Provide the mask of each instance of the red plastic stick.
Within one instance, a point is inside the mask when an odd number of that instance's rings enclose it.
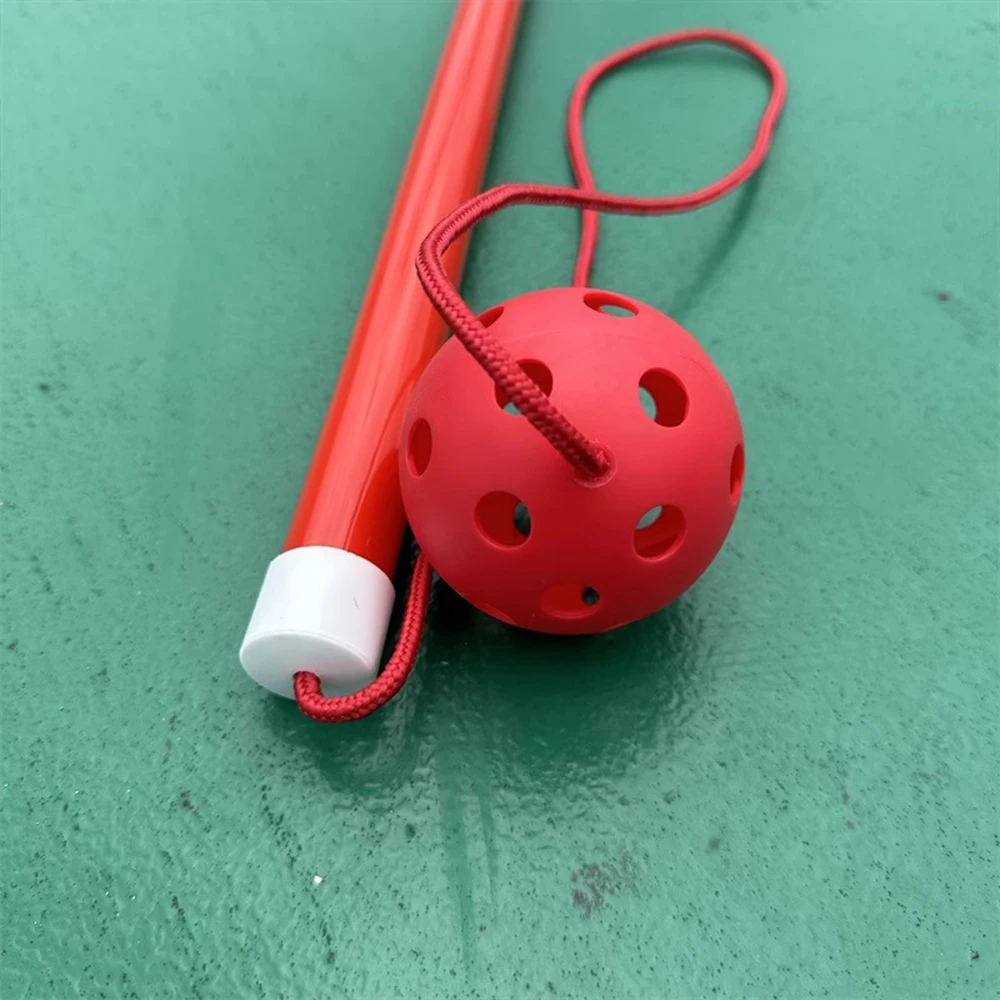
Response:
[[[445,337],[446,326],[422,291],[413,273],[413,260],[424,236],[441,218],[478,192],[487,159],[515,30],[520,0],[466,0],[460,5],[407,164],[337,386],[284,548],[318,544],[343,548],[367,559],[391,575],[397,560],[404,524],[397,477],[397,449],[402,416],[412,386]],[[450,274],[457,283],[465,258],[465,240],[447,262]]]
[[[308,669],[344,692],[355,689],[375,678],[394,594],[389,578],[395,567],[405,523],[398,482],[397,455],[403,414],[414,383],[447,334],[445,324],[424,294],[412,264],[424,235],[441,219],[480,190],[517,27],[522,0],[461,0],[422,116],[340,376],[281,556],[271,563],[241,651],[243,665],[263,686],[291,698],[293,673]],[[463,239],[448,251],[445,262],[450,279],[459,281],[467,243]]]

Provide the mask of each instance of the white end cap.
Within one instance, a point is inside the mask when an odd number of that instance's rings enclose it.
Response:
[[[270,563],[240,651],[241,662],[247,673],[263,687],[286,698],[294,698],[293,679],[296,672],[309,671],[320,677],[326,695],[351,694],[373,681],[377,676],[395,595],[393,584],[387,574],[367,560],[347,551],[330,547],[312,546],[287,550]]]

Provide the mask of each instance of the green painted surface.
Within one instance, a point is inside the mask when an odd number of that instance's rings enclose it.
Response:
[[[967,3],[545,3],[527,14],[490,177],[565,181],[561,117],[572,81],[593,58],[651,33],[706,21],[748,31],[785,60],[793,90],[771,163],[757,185],[722,204],[680,219],[608,221],[594,280],[663,307],[702,339],[735,388],[749,441],[747,494],[731,540],[705,579],[672,610],[617,634],[567,643],[512,633],[438,589],[424,655],[405,693],[377,717],[345,728],[320,728],[252,685],[235,655],[264,567],[282,540],[449,17],[447,5],[411,3],[5,4],[3,8],[3,944],[2,997],[366,998],[995,997],[1000,979],[997,860],[997,5]],[[600,182],[630,192],[679,191],[718,175],[741,155],[766,88],[738,59],[704,52],[648,61],[600,89],[587,123]],[[519,209],[482,227],[466,287],[476,305],[568,280],[577,220],[564,210]]]

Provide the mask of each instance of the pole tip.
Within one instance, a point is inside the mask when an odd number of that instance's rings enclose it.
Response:
[[[378,672],[395,595],[391,579],[370,561],[344,550],[317,545],[287,550],[270,563],[239,654],[246,673],[271,692],[292,699],[295,673],[306,670],[319,676],[327,696],[350,694],[373,682]]]

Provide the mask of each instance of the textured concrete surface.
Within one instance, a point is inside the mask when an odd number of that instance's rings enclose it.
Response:
[[[526,17],[491,178],[565,180],[561,118],[572,81],[593,58],[653,32],[702,22],[741,28],[773,48],[789,69],[792,93],[771,163],[757,185],[725,203],[680,219],[608,221],[594,280],[663,307],[700,337],[735,389],[748,437],[747,493],[731,540],[704,580],[673,609],[620,633],[569,643],[513,633],[438,589],[424,655],[404,695],[376,718],[342,729],[319,728],[250,683],[235,655],[264,567],[282,540],[449,16],[447,4],[387,3],[3,4],[3,282],[3,945],[0,993],[4,998],[539,998],[823,997],[973,1000],[997,995],[997,443],[998,7],[979,3],[540,3]],[[679,191],[718,175],[742,153],[765,89],[752,71],[727,55],[690,52],[632,68],[596,94],[587,130],[601,184],[630,192]],[[475,241],[467,289],[476,305],[568,280],[577,220],[564,210],[519,209],[486,225]]]

